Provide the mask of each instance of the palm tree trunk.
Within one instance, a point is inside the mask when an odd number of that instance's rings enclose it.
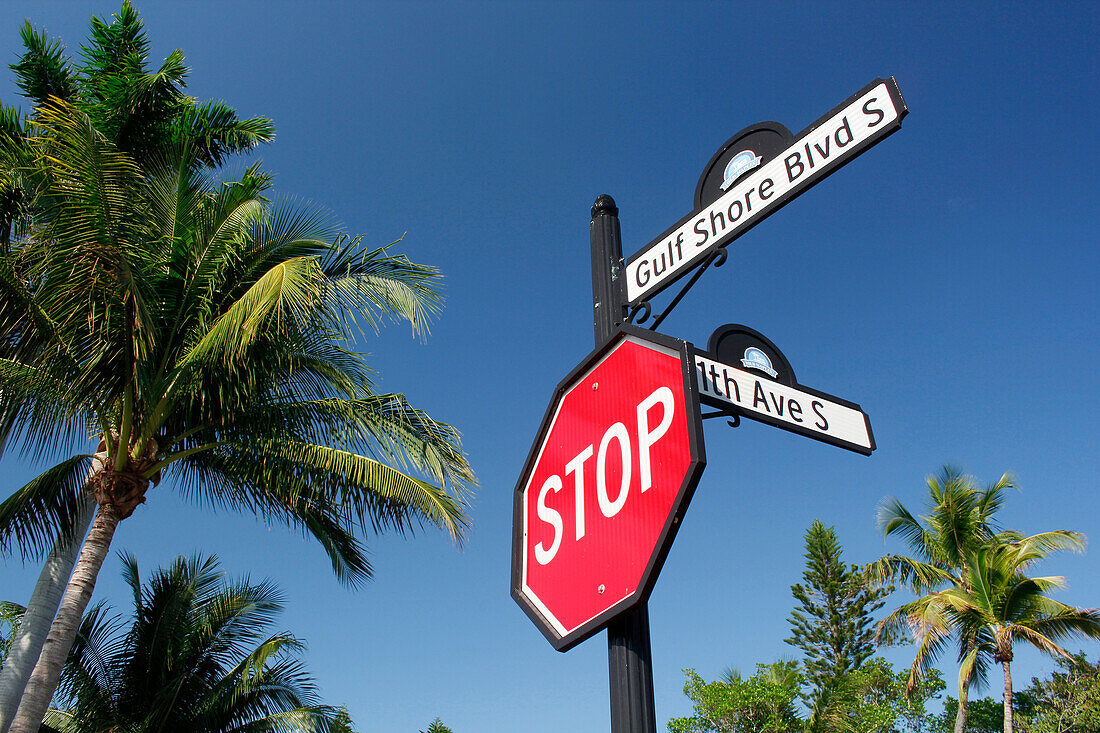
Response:
[[[960,685],[958,707],[954,729],[954,733],[965,733],[967,715],[968,695],[968,685]]]
[[[61,601],[83,540],[95,511],[95,503],[88,494],[78,516],[72,539],[64,543],[60,538],[47,557],[27,606],[25,615],[12,641],[10,650],[0,674],[0,733],[6,733],[12,723],[27,683],[38,660],[45,640]],[[88,477],[96,467],[94,462]]]
[[[1012,681],[1009,660],[1004,660],[1002,664],[1004,672],[1004,733],[1013,733],[1013,700]]]
[[[99,508],[91,529],[84,543],[79,560],[70,580],[59,610],[44,644],[41,655],[30,679],[9,733],[37,733],[57,687],[63,665],[72,646],[84,612],[90,600],[98,573],[106,557],[120,517],[117,509],[110,504],[102,504]]]

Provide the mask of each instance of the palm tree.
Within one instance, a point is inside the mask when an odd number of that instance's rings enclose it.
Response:
[[[909,679],[910,690],[914,689],[919,678],[955,637],[960,667],[958,679],[959,703],[954,733],[964,733],[968,692],[972,683],[985,681],[987,658],[978,651],[985,640],[980,629],[959,624],[940,604],[932,602],[934,594],[947,587],[970,593],[970,564],[975,552],[995,540],[1008,541],[1022,539],[1018,533],[998,531],[994,518],[1013,482],[1008,474],[981,490],[973,479],[951,466],[946,466],[928,479],[928,515],[916,517],[896,498],[888,498],[879,509],[878,521],[886,536],[901,535],[916,557],[889,554],[869,566],[871,577],[884,584],[893,582],[907,584],[919,599],[902,606],[880,623],[880,635],[895,635],[909,629],[916,638],[917,648]],[[1055,531],[1030,537],[1034,545],[1047,551],[1073,546],[1080,540],[1077,532]]]
[[[164,473],[188,496],[298,526],[322,543],[339,577],[353,583],[370,576],[357,535],[387,529],[405,531],[427,521],[460,538],[466,526],[463,495],[474,480],[453,429],[412,408],[400,394],[375,394],[366,361],[346,347],[357,331],[376,329],[387,318],[406,318],[419,333],[439,307],[435,271],[344,236],[317,213],[273,204],[265,197],[271,181],[254,166],[237,182],[217,185],[203,173],[187,141],[149,172],[96,131],[89,115],[60,99],[33,120],[23,177],[35,183],[34,227],[0,259],[0,321],[11,335],[0,354],[0,415],[7,415],[8,438],[34,450],[46,436],[76,445],[89,433],[101,442],[107,458],[88,480],[99,508],[11,730],[37,731],[118,522],[130,516]],[[48,534],[70,527],[92,456],[77,453],[49,470],[0,505],[0,550],[11,544],[38,547]]]
[[[325,731],[336,718],[337,709],[319,704],[316,688],[297,657],[304,645],[289,633],[268,634],[266,630],[281,609],[280,593],[271,583],[229,582],[219,570],[216,558],[180,558],[142,584],[135,558],[124,556],[124,577],[133,592],[134,608],[130,623],[124,623],[99,606],[87,613],[66,665],[58,695],[62,704],[47,715],[46,724],[65,733],[98,733],[102,731],[127,731],[131,733],[203,733]]]
[[[1059,576],[1029,577],[1026,571],[1049,553],[1046,542],[1026,537],[1018,541],[992,542],[974,551],[967,569],[965,587],[952,587],[928,596],[926,603],[933,612],[961,627],[973,629],[980,641],[976,652],[1002,665],[1004,676],[1004,732],[1013,732],[1013,690],[1010,666],[1014,656],[1013,648],[1017,641],[1024,641],[1052,656],[1072,657],[1056,642],[1077,634],[1100,639],[1100,610],[1075,608],[1049,598],[1046,591],[1064,587],[1065,579]],[[1084,540],[1078,536],[1073,543],[1066,542],[1066,549],[1083,550]]]
[[[148,69],[149,42],[137,13],[127,0],[111,21],[92,17],[90,38],[81,50],[83,64],[73,65],[62,46],[26,22],[21,30],[24,52],[12,67],[19,87],[34,109],[50,108],[58,100],[77,106],[88,114],[97,132],[107,137],[120,149],[129,153],[139,165],[145,165],[164,150],[188,140],[204,165],[217,166],[234,153],[243,152],[273,138],[274,127],[267,118],[238,119],[235,113],[221,102],[200,103],[184,94],[187,71],[181,51],[174,51],[157,69]],[[94,515],[94,502],[86,499],[73,524],[61,535],[46,559],[5,667],[0,672],[0,733],[6,733],[59,604],[82,540]],[[33,218],[32,204],[36,196],[32,183],[20,173],[27,150],[28,121],[17,110],[0,104],[0,136],[6,164],[0,168],[0,246],[8,247]]]

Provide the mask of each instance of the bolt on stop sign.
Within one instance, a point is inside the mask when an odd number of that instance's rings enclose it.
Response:
[[[591,354],[557,388],[515,490],[512,595],[557,650],[564,651],[602,629],[613,617],[648,598],[705,463],[700,416],[690,344],[641,329],[626,326]]]

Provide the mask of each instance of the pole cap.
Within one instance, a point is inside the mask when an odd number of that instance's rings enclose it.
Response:
[[[618,209],[612,197],[606,194],[601,194],[596,199],[591,209],[591,216],[593,219],[602,214],[609,214],[614,216],[618,216]]]

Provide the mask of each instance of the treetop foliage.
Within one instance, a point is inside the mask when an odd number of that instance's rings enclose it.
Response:
[[[796,703],[801,677],[794,662],[780,662],[770,665],[758,664],[756,673],[744,680],[736,673],[726,675],[726,679],[707,683],[694,669],[685,669],[686,680],[683,692],[694,702],[694,713],[691,717],[673,718],[668,725],[670,733],[708,733],[712,731],[728,733],[792,733],[801,729],[801,721],[796,712]]]
[[[81,46],[77,63],[67,54],[63,45],[25,22],[20,30],[25,50],[17,63],[11,65],[18,86],[37,109],[63,102],[75,105],[87,112],[96,130],[144,166],[157,153],[187,140],[194,146],[198,156],[207,166],[220,166],[229,156],[274,139],[274,126],[270,120],[262,117],[240,120],[232,109],[217,101],[202,103],[184,93],[189,71],[182,50],[173,50],[155,70],[149,67],[151,45],[139,14],[129,0],[124,0],[119,12],[108,19],[92,16],[88,41]]]
[[[123,576],[132,593],[133,610],[128,619],[113,614],[102,604],[87,612],[63,672],[56,707],[47,714],[45,723],[64,733],[92,733],[109,730],[133,733],[224,733],[238,729],[266,733],[331,731],[339,717],[336,709],[321,704],[315,684],[301,661],[304,643],[289,633],[267,631],[282,608],[281,593],[271,581],[227,580],[215,557],[178,558],[143,581],[135,558],[125,555]]]
[[[926,733],[932,721],[926,707],[928,701],[938,696],[944,687],[942,676],[935,672],[923,680],[921,686],[911,694],[906,694],[907,675],[905,671],[895,672],[890,664],[880,658],[867,659],[858,670],[852,671],[835,681],[827,702],[805,719],[801,716],[797,703],[800,687],[805,680],[798,663],[789,661],[757,665],[756,673],[746,679],[735,673],[727,673],[723,679],[707,683],[695,670],[687,669],[684,693],[694,702],[694,715],[672,719],[667,726],[670,733],[801,733],[815,728],[836,733]]]
[[[1084,733],[1100,731],[1100,661],[1090,662],[1082,651],[1068,659],[1059,657],[1056,669],[1048,679],[1033,678],[1028,688],[1018,694],[1017,706],[1020,711],[1017,728],[1022,733]]]

